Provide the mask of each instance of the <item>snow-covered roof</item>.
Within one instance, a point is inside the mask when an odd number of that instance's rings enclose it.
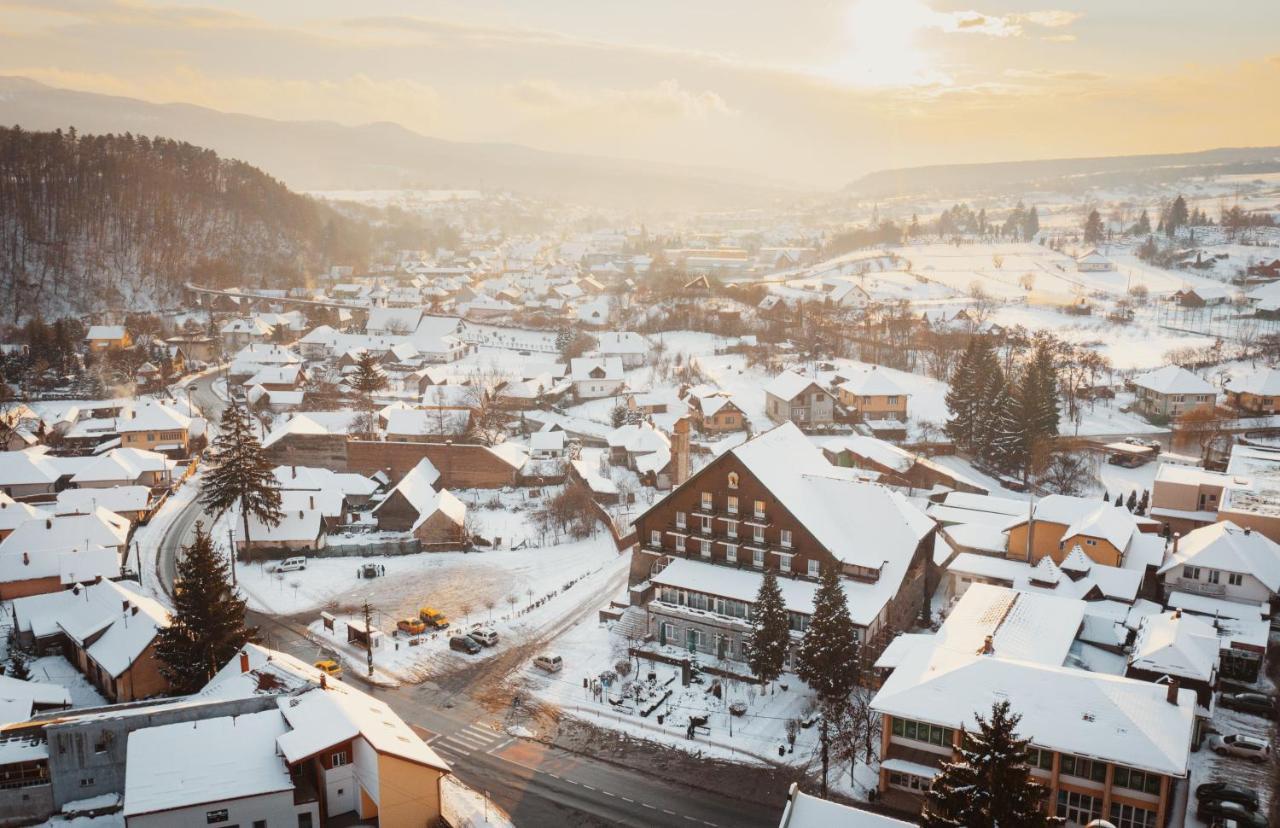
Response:
[[[291,435],[310,435],[315,436],[347,433],[354,415],[351,411],[345,412],[308,412],[295,414],[284,424],[272,429],[263,440],[262,444],[265,449]]]
[[[114,678],[123,673],[153,640],[159,629],[168,624],[168,613],[157,601],[141,594],[126,583],[105,580],[95,583],[83,584],[67,590],[14,599],[13,612],[17,628],[41,638],[61,633],[82,645],[100,633],[86,648],[89,655]]]
[[[789,401],[805,391],[811,386],[816,384],[816,380],[809,378],[788,370],[781,373],[772,379],[765,387],[765,392],[780,399]]]
[[[1082,624],[1084,613],[1083,601],[1042,594],[1028,593],[989,584],[974,583],[966,590],[936,634],[937,643],[956,649],[977,652],[983,649],[987,636],[991,637],[994,652],[1004,657],[1055,665],[1062,664]]]
[[[261,336],[270,336],[274,328],[261,318],[256,315],[248,318],[239,318],[230,320],[220,328],[220,334],[243,334]]]
[[[1152,673],[1165,674],[1207,682],[1212,681],[1219,665],[1219,642],[1217,633],[1211,624],[1179,610],[1147,616],[1142,620],[1128,660],[1130,667]]]
[[[647,354],[653,346],[641,335],[634,332],[601,332],[593,335],[597,342],[596,351],[603,356]]]
[[[0,701],[26,700],[40,707],[57,706],[69,706],[71,702],[70,692],[64,687],[53,683],[20,680],[11,676],[0,675]]]
[[[0,491],[0,532],[10,531],[27,520],[46,516],[46,512],[27,503],[15,501]]]
[[[279,709],[262,712],[181,722],[138,729],[129,734],[125,776],[124,814],[126,818],[198,805],[292,790],[294,786],[287,764],[277,751],[277,742],[289,732],[289,725]]]
[[[1177,365],[1168,365],[1156,370],[1141,375],[1133,379],[1134,385],[1162,395],[1173,394],[1216,394],[1214,387],[1204,379]]]
[[[189,430],[192,423],[192,418],[161,402],[154,400],[143,400],[125,407],[116,421],[116,430],[121,433],[144,431]]]
[[[581,382],[599,379],[610,380],[621,380],[624,375],[624,371],[621,359],[617,357],[589,358],[573,358],[570,363],[570,374],[573,381]]]
[[[779,828],[832,828],[837,825],[843,828],[910,828],[913,824],[890,817],[806,794],[797,790],[792,795],[784,810]]]
[[[175,462],[158,452],[147,450],[128,448],[115,448],[95,458],[72,477],[72,482],[81,485],[97,483],[126,481],[131,482],[136,481],[145,473],[166,473],[175,466]]]
[[[1280,591],[1280,545],[1258,532],[1241,528],[1229,520],[1196,528],[1180,538],[1176,546],[1170,545],[1166,551],[1165,559],[1158,571],[1164,573],[1184,564],[1254,576],[1273,593]]]
[[[447,490],[436,491],[434,484],[439,480],[440,474],[427,458],[423,458],[418,464],[405,475],[392,491],[400,493],[419,514],[409,531],[415,530],[432,515],[437,511],[441,511],[456,523],[461,524],[465,517],[465,504]],[[392,499],[390,494],[373,510],[375,514]]]
[[[415,332],[419,325],[422,317],[422,311],[417,308],[406,308],[377,307],[370,309],[365,327],[367,332],[374,334],[388,334],[406,336]]]
[[[118,325],[94,325],[89,327],[85,337],[85,341],[104,340],[121,340],[125,338],[126,334],[126,330],[124,326]]]
[[[385,431],[389,439],[401,436],[460,435],[466,433],[471,420],[470,409],[441,407],[429,410],[415,409],[400,409],[389,411],[386,416],[387,422]]]
[[[288,465],[281,465],[273,469],[274,476],[283,490],[337,491],[347,496],[367,496],[372,494],[378,489],[378,484],[365,476],[353,473],[335,472],[326,468]]]
[[[1280,396],[1280,369],[1269,367],[1262,367],[1255,370],[1232,378],[1227,384],[1227,389],[1232,392],[1253,394],[1259,396]]]
[[[884,486],[859,480],[852,470],[833,466],[794,423],[786,422],[730,450],[733,454],[821,544],[843,563],[878,569],[888,563],[903,563],[909,561],[920,541],[935,527],[932,521],[901,494]]]
[[[839,389],[857,396],[910,396],[892,377],[887,370],[879,370],[873,365],[870,369],[857,374],[839,385]]]
[[[532,451],[555,452],[563,451],[565,444],[566,433],[561,430],[544,430],[533,433],[530,437],[530,447]]]
[[[953,727],[976,728],[976,715],[987,715],[994,702],[1008,700],[1021,719],[1018,731],[1036,746],[1064,753],[1077,754],[1173,776],[1186,775],[1194,723],[1196,698],[1194,690],[1181,689],[1174,705],[1165,700],[1168,689],[1163,685],[1072,668],[988,655],[941,646],[913,648],[885,682],[871,704],[880,713]]]
[[[0,555],[51,549],[66,549],[90,546],[124,547],[128,536],[130,521],[102,507],[97,507],[87,514],[49,515],[30,519],[19,524],[0,544]]]
[[[303,373],[302,365],[294,363],[281,365],[264,365],[251,377],[242,383],[246,387],[284,384],[289,385],[295,385],[301,380]]]
[[[1267,602],[1246,602],[1222,599],[1196,593],[1172,590],[1166,598],[1166,604],[1170,607],[1203,616],[1215,618],[1230,618],[1245,621],[1256,621],[1271,613]]]
[[[1122,553],[1126,550],[1132,537],[1139,531],[1133,515],[1126,509],[1093,499],[1066,495],[1049,495],[1039,500],[1035,506],[1035,520],[1065,525],[1064,539],[1079,535],[1104,539]]]
[[[1079,263],[1094,263],[1098,264],[1105,263],[1110,263],[1110,260],[1095,249],[1092,249],[1084,254],[1077,257],[1076,261]]]
[[[323,511],[318,508],[296,508],[281,511],[279,520],[274,523],[266,523],[252,513],[249,517],[250,542],[255,543],[273,542],[310,543],[315,542],[323,532]],[[237,521],[236,530],[237,540],[242,542],[244,538],[240,535],[240,526]]]

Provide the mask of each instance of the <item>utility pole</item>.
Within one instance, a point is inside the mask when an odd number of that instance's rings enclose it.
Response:
[[[365,642],[368,676],[371,677],[374,675],[374,666],[372,648],[372,632],[371,627],[372,617],[372,613],[367,597],[363,604],[363,616],[365,628]]]
[[[228,526],[229,548],[230,569],[233,587],[237,585],[236,572],[236,551],[234,539],[234,526],[229,524]]]

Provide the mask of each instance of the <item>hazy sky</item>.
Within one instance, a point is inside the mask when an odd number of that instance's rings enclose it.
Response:
[[[282,119],[326,119],[355,124],[386,119],[441,138],[515,142],[546,149],[736,167],[799,184],[835,186],[872,169],[933,163],[1168,151],[1280,143],[1280,0],[1076,0],[1057,3],[920,0],[679,0],[527,0],[519,3],[494,0],[256,0],[152,2],[148,0],[0,0],[0,73],[25,75],[49,84],[163,102],[179,101]]]

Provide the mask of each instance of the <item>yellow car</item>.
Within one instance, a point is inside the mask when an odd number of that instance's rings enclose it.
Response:
[[[313,666],[325,673],[330,677],[337,679],[341,678],[343,673],[343,669],[341,665],[333,660],[322,660],[314,662]]]
[[[420,608],[419,617],[427,625],[435,629],[445,629],[449,627],[450,623],[446,615],[438,610],[428,607]]]
[[[426,624],[418,618],[407,618],[397,621],[397,629],[409,635],[417,635],[423,633],[426,629]]]

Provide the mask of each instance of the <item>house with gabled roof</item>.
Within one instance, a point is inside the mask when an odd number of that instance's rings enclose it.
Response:
[[[1241,411],[1257,414],[1273,414],[1280,410],[1280,369],[1269,367],[1263,367],[1243,375],[1231,378],[1224,384],[1224,390],[1230,403]]]
[[[765,386],[766,414],[774,423],[792,422],[803,427],[834,423],[834,397],[815,380],[788,370],[782,372]]]
[[[89,327],[84,340],[86,346],[90,351],[95,352],[126,349],[132,346],[132,337],[124,325],[94,325]]]
[[[1255,605],[1269,603],[1280,591],[1280,545],[1263,534],[1246,527],[1242,528],[1229,520],[1198,527],[1181,537],[1175,537],[1157,571],[1167,594],[1184,592]]]
[[[840,382],[835,386],[841,404],[857,418],[863,420],[894,420],[906,422],[910,394],[884,370],[872,365],[869,370],[858,372],[851,377]]]
[[[420,541],[429,552],[461,548],[465,541],[466,505],[445,488],[436,489],[442,476],[429,459],[424,458],[401,479],[382,502],[374,508],[373,513],[381,530],[410,533]]]
[[[643,585],[651,638],[729,659],[741,660],[751,607],[766,567],[778,573],[797,643],[813,610],[813,600],[823,568],[833,568],[841,577],[859,639],[874,651],[884,646],[886,631],[911,625],[923,607],[926,554],[932,550],[933,523],[898,491],[860,480],[852,470],[833,467],[795,425],[787,422],[718,456],[635,519],[637,545],[632,555],[632,585]]]
[[[1168,365],[1137,377],[1131,380],[1136,392],[1136,408],[1145,414],[1175,418],[1190,411],[1200,409],[1212,409],[1216,403],[1217,392],[1210,383],[1189,371],[1176,365]]]

